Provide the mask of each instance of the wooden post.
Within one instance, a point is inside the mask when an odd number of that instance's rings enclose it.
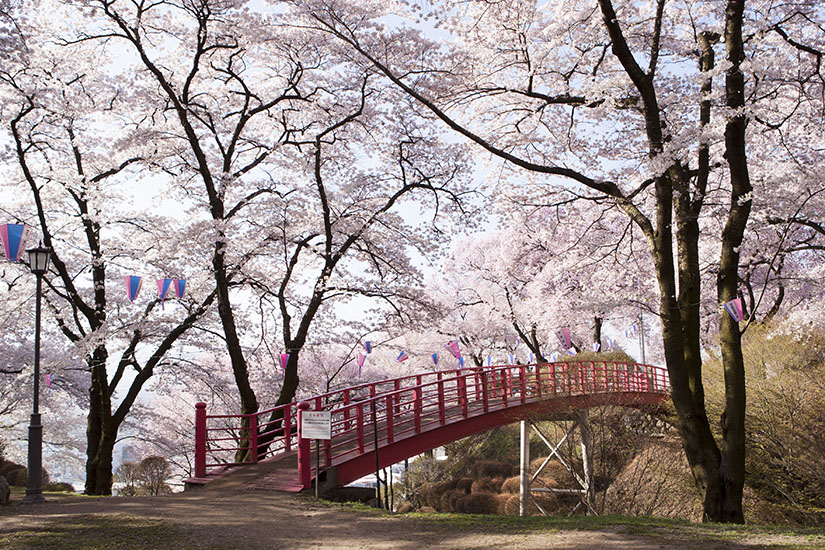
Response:
[[[201,478],[206,476],[206,439],[207,435],[206,428],[206,402],[199,402],[194,406],[196,407],[195,416],[195,477]]]

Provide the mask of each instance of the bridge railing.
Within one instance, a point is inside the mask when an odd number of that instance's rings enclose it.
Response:
[[[497,366],[425,373],[368,383],[331,392],[307,399],[310,410],[331,410],[333,440],[324,443],[322,454],[324,467],[329,467],[334,461],[363,454],[377,445],[382,446],[435,427],[494,410],[553,397],[604,393],[667,392],[670,385],[664,368],[635,363],[589,361]],[[248,415],[208,415],[204,403],[196,404],[196,434],[195,477],[201,477],[218,468],[257,461],[294,450],[298,442],[298,401]]]

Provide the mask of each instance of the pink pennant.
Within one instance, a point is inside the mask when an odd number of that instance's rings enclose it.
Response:
[[[165,309],[165,299],[169,291],[173,281],[174,280],[165,278],[163,279],[157,279],[156,282],[158,289],[158,295],[161,300],[162,305],[162,309]]]
[[[459,348],[459,343],[456,341],[449,341],[444,347],[449,350],[456,359],[457,359],[461,356]]]
[[[139,293],[142,286],[142,278],[138,276],[130,275],[124,276],[127,291],[127,295],[131,303],[134,301]]]
[[[8,261],[15,262],[20,259],[25,248],[25,244],[29,233],[29,227],[23,224],[4,224],[0,226],[0,238],[2,241],[5,257]]]
[[[358,357],[358,376],[360,379],[362,372],[362,368],[365,362],[366,357],[368,352],[367,353],[360,351],[359,350]]]
[[[184,294],[186,285],[186,279],[174,279],[173,281],[175,292],[177,298],[182,298]]]
[[[289,358],[290,354],[288,353],[281,353],[280,356],[280,363],[282,370],[282,378],[285,378],[285,372]]]
[[[738,297],[725,303],[724,306],[727,311],[731,316],[736,323],[741,322],[744,318],[743,308],[742,303],[742,299]]]

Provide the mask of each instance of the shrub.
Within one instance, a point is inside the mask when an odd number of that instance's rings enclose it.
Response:
[[[500,489],[502,493],[509,494],[518,494],[520,490],[520,476],[513,476],[506,479],[503,483]]]
[[[468,496],[462,491],[455,489],[450,489],[443,493],[440,498],[440,503],[437,509],[441,512],[453,512],[457,511],[456,506],[457,501],[466,496]]]
[[[75,491],[74,487],[70,483],[64,482],[51,482],[44,485],[43,489],[46,491],[55,492],[67,492],[74,493]]]
[[[474,481],[472,478],[459,478],[456,483],[455,488],[463,491],[467,494],[469,494]]]
[[[513,468],[511,463],[487,460],[476,461],[473,467],[473,476],[475,479],[486,478],[493,478],[498,477],[505,478],[511,475]]]
[[[498,495],[487,492],[480,492],[467,495],[463,495],[455,502],[455,511],[460,513],[477,514],[496,514],[498,509]]]

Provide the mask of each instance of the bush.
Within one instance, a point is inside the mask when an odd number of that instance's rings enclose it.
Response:
[[[455,489],[451,489],[441,494],[439,505],[437,509],[441,512],[457,512],[456,503],[462,498],[468,495],[462,491]]]
[[[484,477],[486,478],[481,478],[474,481],[471,486],[471,493],[478,493],[482,492],[489,493],[498,493],[501,487],[501,483],[495,483],[494,480],[488,477]]]
[[[465,492],[465,494],[470,494],[472,486],[475,481],[471,478],[459,478],[456,483],[455,488],[461,490]]]
[[[512,476],[504,481],[501,487],[501,492],[508,494],[514,494],[518,495],[520,490],[520,476]]]
[[[514,468],[511,463],[487,460],[476,461],[473,467],[473,476],[475,479],[500,477],[503,478],[510,477]]]
[[[55,492],[67,492],[74,493],[75,491],[74,487],[70,483],[64,482],[51,482],[44,485],[43,489],[46,491]]]
[[[28,479],[28,472],[26,467],[7,460],[0,459],[0,475],[5,476],[10,486],[26,487]],[[41,474],[42,484],[45,486],[49,481],[49,475],[45,468],[43,468]]]
[[[499,495],[488,492],[481,492],[468,495],[462,495],[455,503],[454,508],[455,512],[473,514],[496,514],[499,507]]]

